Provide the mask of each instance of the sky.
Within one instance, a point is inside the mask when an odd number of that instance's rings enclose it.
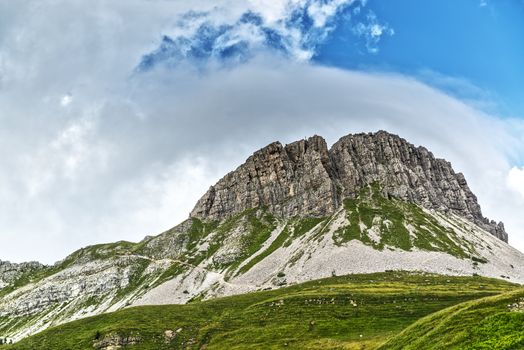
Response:
[[[524,252],[524,101],[519,83],[524,81],[524,2],[520,0],[401,0],[389,1],[367,0],[128,0],[124,1],[82,0],[0,0],[0,211],[0,260],[55,262],[85,245],[122,240],[137,241],[170,228],[184,220],[200,196],[223,175],[237,167],[254,151],[276,140],[286,143],[319,133],[331,144],[348,133],[388,130],[430,150],[438,157],[451,161],[455,170],[464,173],[486,216],[505,223],[511,244]]]

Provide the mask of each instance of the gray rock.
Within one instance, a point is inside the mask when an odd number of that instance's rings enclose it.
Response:
[[[242,165],[234,171],[229,173],[207,192],[197,203],[190,216],[208,220],[221,220],[248,209],[259,207],[268,207],[271,212],[286,217],[301,215],[323,216],[333,212],[339,205],[335,184],[332,180],[335,176],[325,140],[318,136],[292,143],[284,147],[277,141],[256,152]]]
[[[416,147],[398,136],[382,131],[375,133],[362,133],[343,137],[328,150],[325,140],[318,135],[283,146],[277,141],[256,152],[234,171],[229,173],[208,190],[190,213],[190,217],[206,220],[222,220],[247,209],[258,207],[266,207],[273,213],[282,217],[305,216],[319,217],[331,214],[340,206],[344,198],[354,198],[362,188],[373,183],[379,183],[385,194],[418,204],[430,209],[455,213],[473,222],[505,242],[508,238],[502,223],[491,221],[483,216],[476,197],[469,188],[462,173],[455,173],[450,163],[445,160],[436,158],[425,147]]]
[[[141,342],[141,338],[138,336],[131,336],[133,335],[124,336],[117,333],[110,333],[100,340],[95,340],[93,343],[93,347],[96,349],[105,349],[107,350],[130,346],[138,344]]]
[[[17,280],[25,276],[46,268],[47,267],[37,262],[30,262],[22,263],[18,264],[0,260],[0,289],[15,282]]]

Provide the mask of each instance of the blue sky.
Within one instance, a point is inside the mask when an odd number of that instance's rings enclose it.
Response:
[[[519,0],[505,0],[481,2],[477,0],[429,0],[425,1],[409,0],[385,1],[370,0],[366,7],[367,11],[372,11],[394,29],[394,35],[383,37],[377,53],[369,54],[361,40],[355,37],[352,23],[343,19],[327,41],[322,45],[314,58],[314,62],[352,69],[377,70],[398,72],[421,77],[431,82],[431,77],[427,76],[428,70],[438,74],[464,80],[474,85],[492,97],[498,106],[496,110],[500,115],[524,117],[524,93],[522,87],[524,80],[524,2]],[[442,86],[455,94],[464,95],[474,93],[457,89],[452,86]]]
[[[217,180],[243,162],[254,151],[276,140],[286,143],[316,134],[324,136],[330,144],[349,133],[389,130],[451,162],[455,170],[463,172],[487,217],[505,222],[511,244],[524,251],[524,103],[519,85],[524,79],[524,6],[522,0],[198,0],[176,1],[152,0],[28,0],[24,1],[0,1],[0,197],[0,260],[54,262],[84,245],[121,240],[139,241],[146,235],[161,233],[185,219],[199,197]]]
[[[198,30],[191,35],[163,35],[157,49],[143,55],[139,68],[150,68],[160,61],[171,63],[171,67],[176,66],[182,58],[195,62],[207,61],[212,57],[228,63],[236,64],[249,60],[259,47],[246,36],[241,41],[223,44],[236,36],[242,24],[248,24],[261,31],[264,49],[296,56],[297,47],[310,51],[307,59],[317,64],[353,70],[393,72],[413,76],[459,97],[469,101],[481,100],[482,107],[501,116],[524,116],[524,102],[519,83],[524,80],[524,64],[520,63],[524,56],[524,2],[520,0],[491,1],[487,0],[432,0],[424,1],[408,0],[386,1],[369,0],[350,2],[338,6],[336,14],[330,17],[326,26],[315,26],[315,18],[304,6],[295,9],[290,16],[281,19],[285,29],[272,26],[257,10],[247,10],[237,19],[222,23],[208,21],[198,22],[208,17],[206,12],[188,11],[180,21],[180,26],[186,26],[190,23],[199,23]],[[302,36],[298,43],[286,43],[290,28],[298,28]],[[375,36],[370,35],[374,24],[379,31]]]

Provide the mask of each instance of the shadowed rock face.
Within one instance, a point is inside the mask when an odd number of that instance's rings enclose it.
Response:
[[[455,213],[471,221],[507,243],[507,235],[502,224],[484,218],[476,197],[469,188],[463,174],[454,172],[450,163],[442,159],[437,159],[425,147],[416,147],[398,136],[382,131],[375,133],[348,135],[343,137],[329,149],[324,139],[316,136],[284,146],[277,142],[271,144],[254,153],[246,162],[220,180],[198,201],[190,216],[206,220],[221,220],[248,209],[256,207],[267,207],[272,213],[286,218],[296,216],[311,216],[318,217],[332,214],[341,204],[344,198],[355,197],[361,188],[372,183],[379,183],[385,195],[392,196],[418,204],[430,209]]]

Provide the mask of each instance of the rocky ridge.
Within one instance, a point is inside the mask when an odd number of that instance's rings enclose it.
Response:
[[[318,135],[286,145],[275,142],[254,153],[246,162],[217,182],[197,203],[189,216],[205,220],[223,220],[247,209],[257,207],[266,207],[273,213],[282,217],[307,216],[319,217],[332,214],[338,209],[345,198],[354,198],[362,188],[375,182],[380,184],[384,195],[416,203],[426,208],[456,214],[476,224],[507,243],[508,237],[503,224],[491,221],[483,216],[476,197],[469,188],[462,173],[455,173],[450,163],[446,160],[435,158],[433,154],[424,147],[417,147],[398,136],[384,131],[344,136],[329,149],[324,139]]]

